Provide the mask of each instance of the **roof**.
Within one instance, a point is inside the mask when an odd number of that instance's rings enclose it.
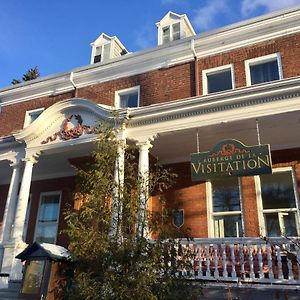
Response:
[[[30,260],[41,260],[50,259],[54,261],[72,261],[72,256],[70,252],[65,248],[61,246],[53,244],[46,243],[42,243],[34,242],[34,243],[30,245],[23,251],[16,256],[16,258],[21,259],[21,261]]]
[[[104,40],[108,42],[111,41],[115,40],[115,41],[120,47],[128,52],[129,52],[119,39],[118,40],[117,36],[110,36],[105,33],[103,33],[97,37],[90,45],[93,47],[95,45],[102,45]]]
[[[46,96],[59,94],[73,90],[74,87],[70,81],[70,77],[72,73],[77,88],[88,86],[120,78],[127,77],[146,72],[190,61],[194,59],[194,55],[191,51],[191,39],[195,40],[195,48],[198,57],[204,57],[232,50],[237,48],[244,47],[257,43],[295,33],[300,32],[300,5],[292,8],[287,9],[254,18],[180,40],[176,41],[172,43],[118,57],[108,61],[96,64],[91,64],[65,72],[38,78],[34,80],[7,87],[0,88],[0,94],[1,106],[9,105]]]
[[[171,11],[169,11],[160,21],[155,24],[158,27],[163,23],[169,19],[172,19],[173,16],[176,19],[182,19],[184,20],[194,36],[196,34],[195,31],[186,14],[178,14]]]

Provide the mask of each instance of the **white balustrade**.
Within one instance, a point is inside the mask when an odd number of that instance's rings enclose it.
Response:
[[[178,274],[187,275],[191,278],[223,282],[223,281],[263,283],[273,283],[290,285],[293,284],[300,285],[300,249],[296,246],[289,248],[288,244],[293,242],[287,239],[266,240],[258,238],[221,238],[219,239],[207,239],[181,240],[181,245],[176,250],[178,254],[178,261],[177,266],[178,270]]]

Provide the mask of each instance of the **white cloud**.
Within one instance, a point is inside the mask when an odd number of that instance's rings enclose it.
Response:
[[[201,31],[204,30],[210,29],[218,24],[218,16],[221,14],[228,14],[229,10],[227,5],[226,0],[211,0],[204,6],[195,11],[195,15],[192,20],[192,24]]]
[[[135,39],[135,43],[138,48],[138,50],[147,48],[156,46],[155,45],[156,35],[156,31],[152,29],[156,27],[155,26],[148,24],[138,28],[140,29],[138,29],[135,33],[136,38]]]
[[[243,0],[241,4],[241,11],[244,16],[248,16],[256,10],[259,9],[263,9],[265,13],[274,11],[293,6],[300,4],[300,0]]]

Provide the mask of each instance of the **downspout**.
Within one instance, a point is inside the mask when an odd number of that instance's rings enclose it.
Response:
[[[70,78],[69,78],[72,85],[73,85],[74,89],[74,97],[77,97],[77,87],[73,79],[74,78],[74,74],[72,71],[70,74]]]
[[[191,50],[194,57],[194,70],[195,88],[195,96],[199,96],[200,95],[199,82],[199,73],[198,60],[197,55],[195,49],[195,41],[193,38],[191,41]]]

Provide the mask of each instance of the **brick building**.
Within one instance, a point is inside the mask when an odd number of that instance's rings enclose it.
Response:
[[[122,120],[130,120],[120,135],[123,140],[135,142],[139,148],[140,172],[148,169],[150,154],[166,165],[171,165],[179,174],[178,184],[166,195],[170,204],[178,202],[184,227],[197,242],[198,254],[206,271],[197,270],[197,277],[219,277],[235,279],[243,267],[236,257],[248,258],[248,264],[243,271],[249,280],[299,284],[299,269],[294,261],[286,259],[276,247],[268,247],[259,237],[299,236],[300,145],[300,6],[249,20],[197,35],[187,17],[170,12],[157,24],[158,47],[130,54],[118,38],[102,34],[92,43],[91,65],[6,88],[0,90],[0,204],[2,259],[1,273],[9,274],[8,280],[21,280],[21,264],[14,257],[33,241],[46,242],[67,246],[64,237],[58,233],[65,226],[61,212],[72,199],[74,184],[74,170],[70,164],[70,159],[85,156],[93,149],[95,136],[91,129],[99,119],[110,120],[113,111],[118,111]],[[259,176],[228,176],[202,181],[191,181],[190,153],[209,151],[221,141],[231,138],[248,145],[270,144],[273,173]],[[154,196],[151,201],[152,209],[160,209]],[[232,266],[226,268],[226,258],[229,254]],[[7,283],[7,277],[1,277],[3,286]],[[232,245],[228,254],[225,245]],[[284,269],[280,274],[274,270]],[[287,269],[281,268],[285,262]]]

